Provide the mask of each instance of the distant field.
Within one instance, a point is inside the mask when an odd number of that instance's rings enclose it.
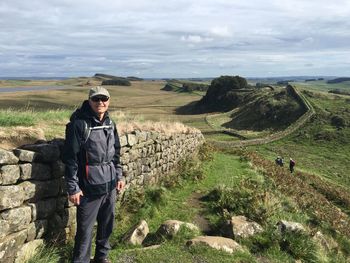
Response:
[[[21,120],[30,118],[30,122],[22,122],[24,126],[33,126],[37,128],[43,129],[47,139],[51,139],[57,136],[61,137],[64,136],[65,125],[68,121],[70,114],[66,114],[80,106],[83,100],[87,99],[87,95],[91,86],[79,86],[82,81],[86,83],[89,80],[79,78],[74,81],[73,79],[61,81],[1,81],[0,88],[8,87],[11,83],[12,87],[27,85],[27,86],[34,85],[38,86],[43,85],[56,85],[62,82],[67,85],[78,85],[72,88],[61,90],[9,92],[2,93],[0,99],[0,109],[3,113],[2,116],[8,116],[13,113],[10,119],[18,119],[18,121],[3,119],[3,122],[8,124],[3,126],[10,126],[8,123],[15,123],[14,126],[18,126]],[[205,122],[205,115],[177,115],[175,112],[176,108],[186,105],[201,98],[201,93],[181,93],[165,91],[161,90],[167,82],[164,81],[134,81],[131,86],[106,86],[111,95],[110,112],[123,112],[130,118],[140,120],[164,121],[181,122],[193,127],[206,130],[213,131]],[[45,118],[43,114],[32,114],[38,112],[49,111],[55,112],[56,116],[51,114],[51,119]],[[96,85],[101,84],[94,79],[92,82]],[[60,114],[64,115],[63,119]]]
[[[349,154],[350,150],[349,137],[349,128],[338,130],[329,124],[332,114],[342,114],[350,120],[348,109],[349,103],[346,97],[317,92],[307,98],[313,104],[319,117],[305,127],[288,137],[277,142],[252,148],[264,154],[267,158],[272,159],[277,155],[283,155],[286,159],[290,156],[297,159],[297,168],[306,171],[319,174],[343,185],[350,187],[350,179],[347,175],[350,168]],[[201,95],[197,93],[170,92],[161,90],[167,82],[164,81],[134,81],[131,86],[108,86],[112,99],[110,108],[112,112],[116,112],[117,121],[126,121],[117,113],[121,111],[126,115],[128,120],[133,119],[141,121],[149,120],[158,121],[176,121],[200,129],[208,140],[232,141],[238,139],[229,135],[216,132],[213,128],[208,125],[205,120],[206,114],[188,115],[179,115],[175,113],[176,108],[186,105],[191,102],[200,100]],[[87,96],[90,86],[77,86],[72,89],[30,92],[2,93],[0,99],[0,108],[2,112],[2,129],[4,134],[13,129],[11,127],[20,125],[43,129],[47,139],[64,136],[64,130],[70,114]],[[326,91],[330,88],[346,84],[326,84],[323,80],[314,82],[296,83],[297,86],[308,90],[319,91]],[[15,83],[20,86],[24,83],[35,85],[57,85],[56,81],[6,81],[1,81],[0,87]],[[83,78],[76,80],[72,79],[63,81],[69,85],[79,84],[83,81],[88,82]],[[328,140],[315,140],[315,136],[329,136]],[[241,131],[245,136],[250,137],[255,135],[248,132]],[[49,115],[43,112],[50,110]],[[95,85],[100,84],[94,80]]]
[[[290,157],[294,158],[297,162],[298,169],[308,172],[320,175],[349,189],[350,185],[350,177],[349,173],[350,167],[350,131],[349,127],[350,123],[350,112],[349,110],[350,102],[347,98],[324,93],[311,93],[307,98],[313,105],[316,111],[316,116],[303,127],[299,130],[282,140],[265,145],[249,147],[260,152],[267,158],[273,160],[278,155],[283,156],[288,161]],[[348,126],[340,129],[330,124],[333,116],[340,116],[345,119]]]
[[[350,91],[350,81],[340,82],[342,83],[328,84],[325,80],[321,80],[319,81],[299,82],[291,83],[291,84],[296,86],[297,87],[303,88],[311,90],[324,91],[328,92],[330,90],[338,89],[342,90],[346,90]]]

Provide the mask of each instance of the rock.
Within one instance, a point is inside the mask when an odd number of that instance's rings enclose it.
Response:
[[[18,163],[18,159],[12,152],[4,150],[5,149],[0,149],[0,164],[16,164]]]
[[[18,157],[21,162],[34,162],[36,159],[38,155],[36,152],[20,149],[14,149],[13,151],[16,156]]]
[[[23,192],[23,188],[17,185],[11,185],[9,186],[0,186],[0,211],[6,209],[20,206],[23,202],[25,197],[25,193]]]
[[[63,162],[59,160],[55,162],[53,162],[51,167],[52,173],[53,178],[60,178],[64,176],[65,168],[65,166]]]
[[[20,176],[20,170],[18,165],[5,165],[0,167],[0,184],[5,185],[15,184],[19,178]]]
[[[326,251],[329,252],[338,247],[338,245],[332,238],[328,239],[319,231],[318,232],[317,231],[313,237],[312,237],[314,241],[315,241],[322,246],[321,247]]]
[[[27,241],[31,241],[35,239],[39,239],[47,232],[48,226],[48,221],[46,220],[38,220],[34,222],[33,222],[28,226],[27,231]]]
[[[306,231],[304,227],[300,223],[288,221],[282,220],[276,224],[277,226],[277,227],[281,233],[288,232],[304,232]]]
[[[49,197],[54,197],[58,195],[60,189],[60,185],[61,183],[60,179],[54,179],[56,180],[40,181],[26,181],[18,185],[19,186],[23,188],[25,196],[25,200],[29,200],[33,201]]]
[[[195,231],[199,233],[200,231],[198,227],[191,223],[184,222],[176,220],[168,220],[164,222],[163,222],[156,232],[156,235],[159,236],[164,236],[168,238],[171,238],[176,235],[179,231],[181,227],[185,227],[191,230]]]
[[[127,134],[127,136],[128,146],[132,146],[136,144],[137,144],[138,140],[135,134]]]
[[[23,149],[36,152],[37,153],[38,153],[37,159],[39,159],[36,161],[47,162],[53,162],[59,160],[60,156],[59,146],[54,144],[44,143],[40,143],[42,144],[35,144],[25,145],[20,148]]]
[[[263,229],[258,223],[250,221],[244,216],[234,216],[230,219],[232,220],[227,221],[227,225],[225,227],[228,231],[223,234],[227,237],[235,239],[236,238],[246,238],[250,236],[254,235],[263,231]]]
[[[48,199],[40,201],[39,201],[36,203],[29,203],[29,204],[32,208],[32,216],[33,220],[41,219],[45,219],[53,215],[56,210],[56,199],[54,198],[50,199]]]
[[[0,219],[7,221],[9,226],[8,233],[13,233],[28,227],[28,226],[31,221],[31,208],[28,206],[23,206],[21,207],[15,208],[7,210],[1,213],[0,214]]]
[[[27,243],[26,243],[20,247],[16,255],[15,262],[16,263],[20,263],[27,262],[31,257],[35,255],[35,254],[38,250],[40,248],[44,245],[44,240],[42,239],[39,239],[31,241]]]
[[[29,164],[31,163],[25,163],[27,164],[22,164],[20,165],[21,173],[21,179],[24,180],[32,179],[37,180],[47,180],[51,179],[51,167],[48,165],[47,164],[35,163]]]
[[[13,262],[14,259],[18,249],[21,245],[23,245],[27,237],[27,230],[23,230],[7,236],[5,238],[0,241],[0,262]]]
[[[125,235],[122,239],[122,241],[128,244],[137,245],[141,245],[148,234],[149,232],[149,228],[147,222],[144,220],[142,220],[142,221],[132,227]]]
[[[243,249],[238,243],[233,240],[232,239],[218,236],[198,236],[186,242],[187,247],[188,246],[198,245],[206,245],[217,250],[222,250],[229,253],[233,253],[236,251],[243,251]]]
[[[119,137],[121,147],[123,147],[127,145],[128,144],[127,141],[127,136],[125,135],[123,135]]]
[[[4,237],[4,235],[5,237],[8,232],[9,234],[9,230],[10,226],[8,221],[0,219],[0,239]]]

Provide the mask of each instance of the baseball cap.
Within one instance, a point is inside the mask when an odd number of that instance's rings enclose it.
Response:
[[[91,97],[100,96],[107,96],[109,99],[110,95],[107,89],[104,88],[100,86],[96,86],[96,87],[91,88],[89,92],[89,99],[93,98]]]

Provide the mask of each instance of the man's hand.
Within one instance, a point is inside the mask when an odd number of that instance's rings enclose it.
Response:
[[[83,194],[82,191],[79,192],[73,195],[69,195],[69,201],[70,201],[75,205],[79,205],[80,203],[80,197],[84,195]]]
[[[116,185],[117,192],[121,192],[119,191],[123,190],[124,186],[125,186],[125,182],[121,180],[122,181],[118,181],[117,183],[117,187]]]

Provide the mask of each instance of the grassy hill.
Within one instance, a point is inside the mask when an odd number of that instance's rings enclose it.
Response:
[[[286,137],[272,143],[241,148],[217,149],[207,148],[203,150],[208,158],[189,160],[181,165],[182,169],[172,175],[171,180],[163,182],[163,187],[157,186],[130,193],[130,197],[119,209],[116,229],[113,235],[111,258],[116,262],[274,262],[350,262],[350,175],[350,125],[349,97],[322,92],[331,89],[322,80],[303,83],[296,83],[297,87],[312,105],[317,112],[305,125]],[[219,133],[206,122],[207,115],[212,113],[194,114],[190,112],[179,114],[178,108],[198,102],[203,96],[199,93],[170,92],[162,90],[166,81],[131,81],[131,87],[112,86],[108,88],[112,96],[111,109],[113,115],[118,122],[134,120],[180,121],[202,130],[206,138],[212,140],[237,141],[239,138]],[[223,224],[231,215],[243,215],[262,224],[265,231],[255,237],[236,240],[247,249],[243,252],[232,255],[204,247],[188,248],[183,243],[194,234],[184,231],[176,238],[162,241],[160,248],[152,250],[141,250],[123,245],[120,241],[121,237],[129,227],[143,217],[150,224],[150,230],[153,235],[160,223],[167,219],[176,219],[200,224],[205,222],[211,233],[219,235]],[[63,90],[9,93],[4,93],[0,99],[0,125],[0,139],[23,126],[43,129],[47,138],[64,136],[64,127],[72,110],[86,98],[89,86],[76,86]],[[287,124],[284,119],[290,123],[298,117],[301,109],[282,87],[274,90],[263,90],[245,95],[247,100],[229,113],[221,113],[214,120],[218,126],[225,125],[243,132],[256,131],[255,136],[265,136],[273,129],[283,129]],[[71,245],[59,248],[53,247],[38,254],[31,262],[69,262]],[[282,237],[275,233],[275,224],[281,219],[299,222],[308,230],[306,234]],[[296,172],[291,174],[286,167],[278,167],[273,163],[277,155],[283,156],[286,160],[291,157],[296,160]],[[324,236],[326,241],[335,245],[328,251],[312,238],[319,230]],[[28,81],[16,82],[3,81],[0,86],[30,84],[47,85],[46,81]],[[69,85],[87,82],[86,78],[64,80]],[[277,122],[271,122],[275,115],[270,113],[281,114]],[[50,83],[62,83],[61,79]],[[274,116],[271,120],[265,116]]]

